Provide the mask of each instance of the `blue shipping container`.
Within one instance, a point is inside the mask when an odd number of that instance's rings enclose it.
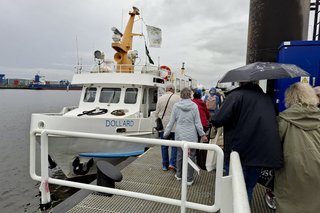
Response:
[[[320,68],[320,41],[286,41],[281,44],[279,48],[278,55],[278,62],[283,63],[294,64],[300,67],[306,71],[310,74],[310,78],[303,78],[303,80],[308,80],[312,86],[319,86],[320,84],[319,76]],[[284,102],[284,94],[286,89],[292,84],[296,82],[301,81],[301,78],[289,78],[285,79],[281,79],[275,80],[274,89],[275,100],[278,105],[279,113],[285,109]]]

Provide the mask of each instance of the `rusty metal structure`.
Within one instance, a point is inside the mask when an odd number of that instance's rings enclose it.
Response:
[[[251,0],[250,3],[249,24],[248,31],[247,58],[247,63],[252,63],[258,61],[267,61],[272,62],[276,61],[276,57],[278,48],[283,41],[298,40],[307,40],[310,8],[310,0]]]

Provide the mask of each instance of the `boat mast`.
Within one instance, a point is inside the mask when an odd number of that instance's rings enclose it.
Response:
[[[133,63],[128,57],[128,51],[132,50],[132,44],[133,36],[143,36],[143,34],[140,34],[132,33],[133,26],[135,18],[135,15],[140,15],[139,10],[138,8],[134,7],[133,6],[133,11],[129,13],[130,17],[124,32],[119,42],[113,42],[111,47],[117,51],[114,56],[114,59],[117,63],[117,72],[121,72],[130,73],[134,72]]]

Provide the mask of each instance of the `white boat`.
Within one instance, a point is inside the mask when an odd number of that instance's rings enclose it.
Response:
[[[132,30],[136,15],[139,15],[139,10],[135,7],[129,13],[130,17],[124,33],[120,33],[117,29],[113,28],[114,33],[112,46],[116,52],[114,56],[115,62],[109,60],[105,60],[102,52],[98,51],[94,52],[96,65],[90,70],[86,71],[82,69],[78,69],[74,75],[71,84],[82,85],[80,102],[78,107],[64,107],[60,113],[52,113],[32,114],[31,125],[31,132],[37,129],[48,129],[53,130],[103,134],[120,135],[153,138],[158,136],[157,132],[153,130],[155,125],[153,114],[156,108],[156,104],[158,97],[162,94],[167,83],[174,83],[177,93],[185,86],[195,87],[198,83],[184,74],[184,66],[179,73],[171,72],[169,68],[165,66],[155,66],[148,64],[141,66],[134,65],[137,57],[137,52],[132,49],[132,37],[139,34],[132,33]],[[64,137],[57,135],[52,135],[49,139],[49,155],[58,165],[66,176],[70,178],[75,176],[92,174],[96,172],[94,164],[97,160],[103,158],[112,162],[122,157],[135,156],[143,153],[145,148],[149,145],[133,143],[101,140],[97,139],[89,139],[77,137]]]

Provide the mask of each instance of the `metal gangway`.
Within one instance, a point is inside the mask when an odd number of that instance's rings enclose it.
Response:
[[[238,153],[234,152],[231,153],[229,175],[223,177],[223,151],[218,145],[181,141],[170,141],[166,140],[123,136],[98,134],[80,132],[76,132],[42,129],[38,129],[30,133],[30,175],[32,179],[41,182],[41,206],[50,206],[51,202],[49,187],[48,183],[70,187],[123,196],[151,201],[178,206],[181,208],[180,212],[183,213],[190,209],[200,210],[206,212],[235,213],[249,213],[250,209],[240,159]],[[183,151],[182,182],[181,183],[181,199],[175,199],[119,189],[81,183],[49,177],[48,160],[48,149],[49,137],[54,137],[56,136],[66,136],[87,138],[96,139],[104,139],[108,144],[108,140],[119,141],[125,141],[131,143],[139,143],[148,144],[152,146],[158,146],[163,145],[181,147]],[[214,196],[214,205],[206,205],[188,201],[187,198],[187,180],[188,158],[188,148],[194,149],[211,150],[215,152],[217,157],[216,164],[216,170]],[[41,174],[37,175],[35,170],[36,166],[36,138],[40,136],[40,154]]]

